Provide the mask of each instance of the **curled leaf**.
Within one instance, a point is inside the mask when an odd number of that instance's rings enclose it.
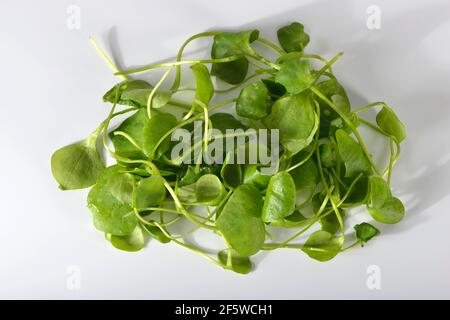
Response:
[[[302,52],[309,42],[310,39],[308,34],[304,32],[304,26],[300,23],[294,22],[289,25],[280,28],[277,32],[278,39],[283,49],[287,52]]]
[[[215,36],[212,48],[211,55],[213,59],[223,58],[235,55],[253,54],[253,50],[250,45],[254,41],[258,38],[259,34],[258,30],[251,30],[247,31],[233,33],[231,32],[223,32]],[[248,61],[244,56],[236,60],[224,63],[215,63],[212,65],[211,74],[230,84],[237,84],[243,81],[247,75],[248,67]]]
[[[398,142],[403,141],[406,137],[406,129],[403,123],[399,119],[395,113],[390,109],[383,107],[381,111],[377,115],[376,119],[377,123],[382,130],[388,134],[395,137]]]
[[[363,243],[365,243],[372,239],[374,237],[380,234],[380,232],[377,228],[370,224],[365,222],[363,222],[363,223],[355,225],[354,228],[356,232],[356,236],[358,240],[359,240]]]

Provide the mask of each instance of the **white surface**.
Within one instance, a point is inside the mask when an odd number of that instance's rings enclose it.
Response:
[[[0,298],[234,298],[265,299],[346,298],[450,298],[450,209],[450,88],[450,1],[375,1],[381,8],[381,30],[368,30],[366,9],[372,1],[181,1],[44,1],[2,0],[0,4],[0,28],[2,72],[0,83],[2,89],[0,134],[3,144],[0,160],[1,173]],[[349,90],[354,108],[368,101],[385,100],[393,106],[408,127],[408,139],[403,146],[403,153],[393,179],[396,192],[406,202],[407,216],[400,225],[382,226],[382,235],[366,247],[343,254],[327,264],[312,261],[300,252],[281,250],[258,258],[258,268],[250,275],[242,276],[227,272],[176,245],[163,246],[154,242],[139,253],[129,254],[113,249],[93,227],[85,201],[86,192],[62,192],[58,190],[49,170],[49,157],[56,148],[85,137],[107,113],[107,106],[101,102],[101,95],[116,81],[87,41],[88,35],[95,35],[122,66],[139,65],[174,56],[181,42],[190,35],[207,29],[258,27],[267,38],[274,38],[276,27],[295,20],[303,22],[311,36],[310,52],[317,52],[328,57],[343,49],[346,53],[334,69]],[[369,290],[366,286],[368,265],[379,265],[382,273],[382,290]],[[68,4],[78,5],[81,9],[81,30],[69,30],[66,26]],[[67,268],[72,265],[80,266],[81,290],[67,290]]]

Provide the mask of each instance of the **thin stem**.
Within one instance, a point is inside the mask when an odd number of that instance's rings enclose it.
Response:
[[[155,225],[160,229],[163,234],[174,242],[196,253],[210,261],[219,266],[224,267],[224,265],[219,261],[213,258],[204,252],[195,247],[180,241],[175,238],[166,231],[159,223],[155,222]]]
[[[189,38],[183,43],[178,52],[177,57],[177,61],[181,61],[184,50],[189,43],[196,39],[207,37],[214,36],[220,33],[221,32],[204,32],[193,35]],[[181,80],[181,70],[180,66],[176,66],[176,73],[174,81],[172,85],[171,90],[174,91],[178,90]]]
[[[156,85],[154,87],[149,95],[147,102],[147,113],[149,120],[151,117],[151,107],[153,98],[156,92],[170,73],[172,71],[173,67],[170,67],[163,75]]]
[[[264,38],[260,37],[256,40],[256,41],[261,43],[268,47],[269,47],[279,54],[280,55],[284,55],[286,52],[282,49],[272,42]]]
[[[119,70],[117,67],[107,55],[97,42],[94,37],[89,37],[89,39],[91,43],[99,54],[108,65],[113,71],[115,73],[119,72]],[[124,75],[117,75],[123,80],[128,80],[128,78]]]
[[[200,222],[193,218],[190,214],[184,207],[180,201],[172,188],[168,183],[169,182],[165,181],[164,185],[172,197],[174,201],[176,207],[180,209],[180,213],[182,213],[187,219],[195,224],[210,230],[216,230],[216,227],[203,223]]]
[[[312,86],[310,89],[322,100],[330,106],[347,124],[354,134],[358,141],[362,149],[364,154],[377,174],[379,174],[379,171],[368,151],[361,136],[349,118],[332,102],[319,91],[316,87]]]
[[[311,85],[314,85],[319,79],[322,74],[328,69],[332,70],[331,69],[331,67],[343,54],[343,52],[339,52],[338,54],[329,61],[318,71],[316,76],[314,80],[311,83]]]
[[[224,63],[234,61],[239,59],[243,56],[239,55],[234,55],[223,58],[216,59],[196,60],[188,60],[172,62],[163,63],[159,63],[145,66],[137,68],[125,70],[120,71],[115,73],[115,75],[124,75],[138,73],[154,69],[161,68],[169,67],[178,66],[189,64],[204,63],[202,64],[213,63]]]

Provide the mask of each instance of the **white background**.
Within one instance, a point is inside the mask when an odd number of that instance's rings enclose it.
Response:
[[[450,86],[450,1],[271,1],[171,1],[44,1],[2,0],[0,4],[1,109],[0,136],[2,143],[0,161],[0,298],[113,298],[238,299],[373,298],[450,298]],[[382,235],[367,246],[341,255],[331,262],[321,263],[310,260],[301,252],[282,250],[257,257],[257,269],[246,277],[225,271],[176,245],[161,245],[154,241],[139,253],[126,253],[113,249],[92,225],[90,214],[85,204],[86,191],[60,192],[50,173],[49,158],[55,149],[85,137],[106,116],[108,108],[101,100],[102,94],[117,81],[89,44],[88,36],[94,34],[122,67],[145,64],[174,56],[179,45],[191,34],[212,29],[258,27],[267,38],[274,39],[276,28],[295,20],[303,22],[311,36],[309,51],[329,57],[342,50],[346,53],[334,69],[349,92],[354,108],[370,101],[384,100],[392,105],[408,128],[408,139],[403,146],[403,153],[393,178],[395,192],[406,204],[407,214],[403,222],[393,226],[381,226]],[[381,268],[381,290],[369,290],[366,285],[367,267],[375,264]],[[368,30],[366,9],[373,3],[381,8],[381,30]],[[81,8],[81,29],[67,29],[67,8],[71,3]],[[81,273],[81,289],[67,290],[67,268],[72,265],[79,266]],[[193,45],[189,51],[207,48]]]

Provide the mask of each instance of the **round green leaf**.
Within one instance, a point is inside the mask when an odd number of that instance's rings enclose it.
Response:
[[[261,216],[263,201],[259,190],[254,186],[243,184],[237,188],[226,203],[219,217],[216,222],[216,225],[227,241],[238,254],[245,256],[251,256],[259,251],[264,242],[265,236],[265,228]]]
[[[158,206],[163,203],[166,195],[166,189],[164,185],[164,178],[158,175],[154,175],[147,178],[140,180],[134,190],[133,195],[133,204],[135,208],[140,209]]]
[[[262,217],[263,221],[268,223],[279,220],[292,214],[295,208],[296,194],[296,190],[294,181],[291,175],[286,172],[280,172],[271,177],[267,189],[262,212]]]
[[[302,249],[308,256],[314,259],[322,262],[330,260],[336,256],[339,252],[342,246],[342,238],[338,237],[334,237],[333,235],[326,231],[319,230],[311,234],[307,241]]]
[[[306,91],[294,96],[286,96],[279,99],[272,106],[271,114],[264,120],[270,129],[279,129],[280,143],[292,154],[296,154],[310,144],[318,127],[318,118],[311,103],[309,94]]]
[[[272,104],[269,92],[265,84],[260,80],[253,83],[242,89],[236,103],[236,111],[239,116],[252,119],[261,119],[266,117],[270,112],[270,108]]]
[[[137,225],[131,234],[124,236],[118,236],[110,234],[106,234],[106,237],[114,247],[121,250],[130,252],[134,252],[138,251],[144,247],[145,243],[145,237],[141,227]]]
[[[312,81],[309,64],[309,60],[301,60],[297,58],[288,59],[282,63],[281,68],[277,73],[275,77],[275,82],[282,84],[290,95],[294,95],[299,93],[303,91],[309,87]]]
[[[199,178],[195,184],[195,193],[197,202],[210,205],[215,205],[219,203],[222,199],[225,194],[225,189],[223,185],[218,177],[212,174],[205,174]]]
[[[99,152],[96,146],[97,135],[88,138],[84,141],[66,146],[54,152],[51,158],[51,166],[52,174],[62,190],[69,190],[86,188],[95,184],[98,175],[104,168],[104,161]]]
[[[369,207],[368,209],[372,217],[377,221],[381,223],[390,224],[394,224],[399,222],[403,219],[405,211],[403,204],[398,198],[393,197],[385,201],[383,205],[378,207]]]
[[[122,173],[120,167],[116,166],[112,166],[103,170],[99,177],[95,186],[90,191],[88,195],[88,206],[92,213],[95,227],[104,232],[119,236],[125,236],[130,234],[135,228],[137,223],[137,219],[133,212],[131,204],[132,200],[132,195],[134,183],[134,179],[132,175],[128,173]]]

